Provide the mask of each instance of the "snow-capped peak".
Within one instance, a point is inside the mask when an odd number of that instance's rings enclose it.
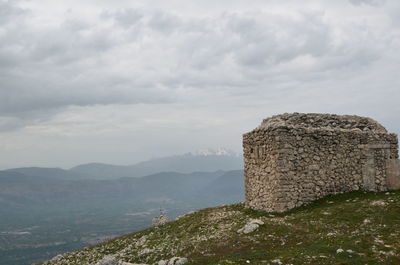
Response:
[[[234,151],[230,150],[220,147],[221,148],[214,149],[210,148],[206,149],[202,149],[191,152],[188,154],[195,156],[209,156],[213,155],[222,156],[237,156],[237,155]]]

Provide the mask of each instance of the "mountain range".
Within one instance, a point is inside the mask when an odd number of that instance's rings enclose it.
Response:
[[[79,165],[67,170],[59,168],[44,168],[36,167],[16,168],[5,170],[23,174],[27,176],[33,176],[48,177],[64,179],[72,179],[76,180],[81,179],[116,179],[126,177],[140,177],[161,172],[178,172],[182,173],[203,172],[210,172],[220,170],[235,170],[243,168],[243,160],[242,156],[238,155],[231,151],[221,148],[215,150],[211,149],[200,150],[185,154],[151,159],[147,161],[140,162],[132,165],[115,165],[100,163],[91,163]]]
[[[180,155],[153,159],[132,165],[124,166],[120,166],[96,163],[87,164],[76,166],[68,171],[91,178],[100,179],[106,179],[126,177],[139,177],[157,173],[160,172],[173,172],[188,173],[200,171],[203,172],[209,172],[219,170],[233,170],[243,168],[243,157],[230,153],[206,152],[208,153],[197,152]],[[220,149],[219,152],[223,152]]]

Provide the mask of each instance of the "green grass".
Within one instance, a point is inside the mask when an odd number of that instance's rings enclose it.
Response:
[[[97,261],[107,254],[112,254],[127,262],[153,264],[162,259],[167,259],[176,256],[189,258],[189,265],[202,264],[272,264],[278,260],[284,264],[400,264],[400,190],[380,193],[354,192],[326,197],[311,204],[280,214],[274,214],[248,209],[241,204],[205,209],[183,217],[158,228],[150,228],[137,233],[127,235],[96,246],[67,254],[60,261],[42,263],[48,265],[87,265]],[[260,219],[265,223],[254,232],[246,235],[235,232],[253,218]],[[385,205],[372,205],[377,201]],[[337,253],[337,249],[343,249],[343,253]]]

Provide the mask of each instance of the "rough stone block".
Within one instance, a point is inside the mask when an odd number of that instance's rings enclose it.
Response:
[[[396,159],[391,159],[387,161],[387,185],[389,190],[399,190],[400,188],[400,160]]]

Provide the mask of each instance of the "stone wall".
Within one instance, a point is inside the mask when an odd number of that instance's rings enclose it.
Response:
[[[383,126],[368,118],[353,116],[323,115],[313,114],[296,114],[284,114],[264,121],[261,126],[243,136],[243,141],[245,168],[246,205],[252,208],[275,212],[281,212],[310,202],[326,195],[357,190],[384,191],[393,186],[387,185],[396,182],[399,177],[393,177],[394,181],[388,183],[388,175],[397,175],[392,172],[396,166],[389,167],[391,161],[398,161],[398,142],[396,134],[388,134]]]
[[[160,216],[155,216],[152,221],[154,227],[155,226],[160,226],[168,223],[169,221],[169,220],[168,216],[164,215],[158,215]]]
[[[387,161],[388,176],[387,179],[388,189],[393,190],[399,190],[400,188],[400,160],[396,159],[391,159]]]

